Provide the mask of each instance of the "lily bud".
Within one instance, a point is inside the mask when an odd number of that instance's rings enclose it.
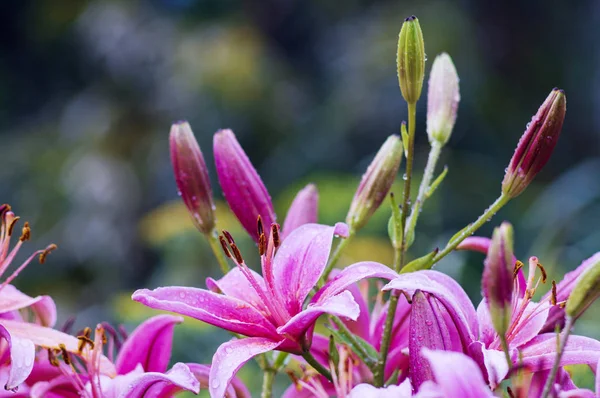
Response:
[[[510,323],[512,312],[511,304],[512,300],[514,283],[513,278],[514,265],[513,256],[513,230],[511,224],[507,222],[503,222],[499,227],[495,228],[490,246],[484,264],[484,268],[482,282],[483,295],[488,306],[492,322],[497,332],[501,336],[505,334]]]
[[[420,97],[424,78],[425,60],[425,54],[423,36],[418,20],[414,15],[405,19],[399,35],[397,55],[397,66],[399,82],[402,94],[407,103],[411,104],[415,104]]]
[[[304,224],[317,222],[318,214],[318,192],[317,187],[313,184],[309,184],[298,192],[291,205],[290,206],[284,222],[281,235],[282,241],[295,229]]]
[[[502,192],[512,198],[518,196],[530,183],[537,174],[544,166],[549,159],[560,135],[566,111],[566,98],[563,90],[553,89],[529,124],[520,140],[508,167],[502,185]]]
[[[387,139],[378,152],[362,178],[352,202],[346,218],[346,223],[355,231],[363,227],[378,208],[388,194],[397,174],[401,161],[403,152],[401,139],[396,135],[391,135]]]
[[[442,53],[436,57],[433,63],[429,80],[428,95],[427,120],[427,131],[429,140],[432,145],[436,142],[443,146],[449,139],[456,120],[458,104],[460,100],[459,87],[459,80],[456,69],[450,56],[446,53]]]
[[[179,122],[172,125],[170,133],[170,146],[171,160],[177,186],[181,196],[197,228],[206,235],[214,229],[216,219],[215,214],[215,207],[207,168],[202,153],[188,122]]]
[[[578,278],[572,291],[566,303],[565,312],[567,316],[576,319],[583,314],[586,309],[600,296],[600,256],[595,256],[591,258],[595,260]]]
[[[277,220],[269,194],[260,177],[240,145],[232,131],[227,129],[218,131],[214,136],[213,145],[216,168],[219,181],[225,198],[231,209],[242,225],[254,240],[258,243],[259,237],[257,229],[257,220],[260,215],[263,225],[269,226]]]

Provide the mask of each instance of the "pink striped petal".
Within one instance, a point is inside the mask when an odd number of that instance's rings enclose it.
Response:
[[[277,342],[272,340],[258,337],[250,337],[252,338],[236,339],[232,340],[221,345],[217,350],[213,357],[209,378],[210,382],[209,389],[212,398],[220,398],[224,396],[231,381],[239,369],[249,360],[255,356],[275,349],[281,344],[281,341]]]
[[[138,364],[142,365],[144,371],[164,373],[167,369],[170,360],[172,345],[174,325],[183,322],[183,318],[170,315],[158,315],[147,320],[137,327],[124,343],[120,351],[115,365],[117,370],[118,374],[125,374],[130,372],[136,368]]]
[[[330,297],[317,304],[309,304],[307,308],[290,319],[285,325],[278,328],[278,333],[282,335],[289,335],[299,339],[305,333],[308,328],[314,324],[318,317],[325,313],[348,318],[356,320],[360,311],[359,307],[354,300],[350,292],[345,291],[336,296]]]
[[[230,297],[236,298],[251,304],[260,311],[267,312],[266,308],[263,301],[249,282],[240,269],[237,267],[232,269],[224,276],[218,280],[211,278],[207,278],[206,282],[208,289],[216,293],[222,293]],[[253,270],[249,270],[249,271],[255,279],[260,287],[265,291],[265,284],[262,276]]]
[[[56,321],[56,307],[54,301],[48,296],[43,296],[31,297],[23,293],[12,285],[7,285],[0,290],[0,313],[3,313],[30,307],[34,312],[42,325],[52,327]]]
[[[286,216],[281,233],[283,240],[294,230],[302,225],[317,222],[318,214],[318,192],[316,187],[313,183],[308,185],[298,192],[298,193],[291,204]]]
[[[292,231],[291,233],[278,250],[274,258],[273,271],[275,284],[282,294],[284,298],[288,312],[293,315],[301,311],[305,298],[317,283],[328,261],[334,235],[345,232],[345,224],[340,224],[334,227],[317,224],[305,224]]]
[[[522,365],[530,369],[535,372],[542,370],[551,369],[556,355],[556,349],[557,345],[556,334],[552,333],[546,333],[538,336],[533,339],[520,350],[520,354],[514,358],[520,360],[522,356]],[[569,337],[562,356],[560,366],[580,364],[586,364],[592,367],[597,366],[600,356],[600,341],[583,336],[571,335]]]
[[[22,337],[12,336],[8,330],[4,327],[0,325],[0,336],[6,340],[10,354],[10,369],[7,381],[4,387],[7,390],[12,390],[16,388],[26,380],[33,368],[35,357],[35,347],[32,341]]]
[[[262,336],[274,339],[278,338],[274,327],[258,310],[245,301],[201,289],[186,287],[162,287],[151,291],[146,289],[138,290],[132,295],[132,299],[154,309],[164,310],[195,318],[210,324],[233,332],[255,337]]]

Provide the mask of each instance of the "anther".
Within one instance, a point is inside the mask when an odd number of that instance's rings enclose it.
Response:
[[[48,256],[49,252],[50,254],[53,250],[57,249],[57,245],[53,244],[49,244],[39,255],[39,262],[40,264],[44,264],[47,256]]]
[[[228,240],[227,241],[230,245],[235,244],[235,242],[232,236],[228,231],[224,230],[222,232],[224,237]]]
[[[545,283],[547,279],[547,275],[545,270],[542,264],[538,262],[536,262],[537,269],[538,268],[539,268],[542,275],[542,283]]]
[[[52,349],[50,348],[49,347],[47,351],[48,353],[48,359],[50,363],[52,366],[59,367],[59,362],[56,357]]]
[[[227,246],[227,243],[222,235],[220,235],[219,238],[220,243],[225,254],[228,258],[232,258],[231,254]]]
[[[9,236],[11,236],[13,231],[14,227],[20,218],[21,217],[15,216],[11,221],[9,227],[8,225],[7,234]]]
[[[29,240],[31,236],[31,230],[28,222],[25,222],[23,227],[21,235],[19,239],[23,242]]]
[[[262,220],[260,215],[258,215],[257,220],[257,228],[258,236],[260,236],[265,233],[264,232]]]
[[[516,277],[518,273],[519,270],[524,267],[524,263],[518,260],[515,263],[513,274],[513,277]]]
[[[515,396],[511,388],[510,387],[509,385],[507,388],[507,393],[510,398],[515,398]]]
[[[264,232],[259,235],[259,240],[258,244],[259,254],[261,256],[265,254],[267,245],[267,241]]]
[[[231,245],[231,251],[234,253],[232,253],[235,258],[236,261],[240,264],[242,264],[244,261],[240,251],[234,242]]]
[[[11,211],[11,206],[7,204],[4,204],[0,206],[0,218],[4,218],[5,213],[9,211]]]
[[[69,353],[66,348],[66,346],[62,343],[60,344],[59,345],[60,351],[62,354],[63,360],[67,365],[71,365],[71,362]]]
[[[555,306],[556,304],[557,306],[557,289],[555,280],[552,281],[551,300],[551,304]]]
[[[274,246],[275,248],[279,247],[281,243],[280,239],[279,230],[279,225],[274,223],[271,227],[271,231],[273,239]]]

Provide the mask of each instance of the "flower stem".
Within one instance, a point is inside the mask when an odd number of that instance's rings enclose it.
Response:
[[[500,334],[500,339],[503,351],[504,351],[506,358],[509,370],[513,367],[512,360],[510,356],[510,355],[508,343],[505,335],[503,333],[501,336]]]
[[[319,279],[318,287],[322,287],[325,283],[329,275],[340,258],[342,253],[345,248],[349,243],[354,236],[355,232],[352,228],[349,232],[348,237],[340,240],[335,250],[331,256],[329,261],[324,271],[320,280]]]
[[[399,295],[392,291],[388,306],[388,310],[384,327],[380,349],[380,357],[377,368],[374,373],[374,385],[378,387],[382,387],[384,382],[385,365],[387,360],[387,355],[390,347],[392,330],[396,311],[399,299]],[[399,269],[401,255],[400,250],[396,250],[394,254],[394,269]]]
[[[567,315],[564,329],[564,335],[561,340],[558,334],[559,339],[560,339],[556,356],[553,366],[544,387],[542,398],[546,398],[549,397],[555,377],[556,377],[558,370],[560,366],[560,362],[569,336],[574,322],[573,318]]]
[[[462,231],[458,236],[454,237],[447,243],[446,247],[437,254],[432,260],[432,264],[439,262],[444,257],[454,250],[463,240],[470,236],[482,226],[486,222],[490,220],[502,207],[508,203],[511,198],[502,193],[487,210],[474,222],[464,229]]]
[[[310,352],[311,351],[305,351],[302,355],[302,356],[306,361],[309,364],[322,375],[328,379],[330,381],[332,381],[332,377],[330,372],[314,358]]]
[[[216,229],[213,229],[210,233],[206,234],[207,239],[212,250],[216,258],[220,268],[223,274],[227,274],[230,268],[218,238],[218,233]]]
[[[265,369],[263,375],[263,381],[261,394],[261,398],[272,398],[273,394],[273,391],[272,393],[274,379],[276,372],[274,369]]]
[[[416,227],[417,221],[419,216],[428,191],[432,180],[434,171],[442,149],[442,145],[435,140],[431,145],[427,163],[419,189],[418,194],[410,214],[405,231],[405,236],[409,237],[413,235]]]

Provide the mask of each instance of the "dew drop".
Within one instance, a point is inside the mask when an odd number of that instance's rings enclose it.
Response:
[[[217,379],[213,379],[211,382],[211,387],[214,389],[218,388],[220,384],[220,381]]]

